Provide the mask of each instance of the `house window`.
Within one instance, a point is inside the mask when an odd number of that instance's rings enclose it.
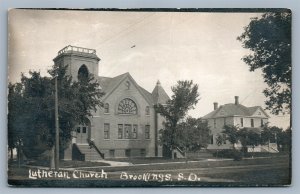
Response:
[[[137,114],[137,107],[136,103],[132,100],[128,98],[123,99],[119,104],[118,107],[118,113],[121,114]]]
[[[210,144],[213,144],[214,142],[213,135],[210,135]]]
[[[77,127],[77,133],[80,133],[80,127]]]
[[[137,130],[138,126],[137,125],[133,125],[132,138],[135,139],[137,138]]]
[[[240,118],[241,127],[243,127],[244,123],[243,125],[243,118]]]
[[[86,127],[82,127],[82,133],[86,133]]]
[[[216,128],[216,119],[213,120],[214,124],[214,128]]]
[[[226,138],[227,140],[226,134],[221,135],[224,136],[222,137],[223,143],[224,144],[226,144]]]
[[[125,151],[125,155],[126,157],[130,157],[131,155],[131,150],[130,149],[126,149]]]
[[[141,149],[140,152],[140,156],[144,157],[145,155],[146,157],[146,150],[145,149]]]
[[[145,139],[150,139],[150,125],[146,125],[145,128]]]
[[[254,119],[251,119],[251,127],[254,127]]]
[[[115,157],[115,150],[111,149],[113,150],[109,150],[109,155],[111,158]]]
[[[264,125],[264,122],[262,118],[261,120],[261,127],[265,126]]]
[[[110,137],[110,124],[109,123],[105,123],[104,126],[104,139],[109,139]]]
[[[107,103],[105,103],[104,108],[104,113],[109,113],[109,104]]]
[[[123,124],[119,124],[118,127],[118,139],[123,139]]]
[[[277,137],[276,133],[272,133],[270,139],[269,138],[270,141],[268,142],[272,143],[276,143]]]
[[[126,123],[124,129],[125,127],[125,136],[124,134],[125,138],[126,139],[130,139],[131,134],[130,136],[131,132],[131,125],[127,124]]]
[[[146,106],[145,111],[146,115],[150,115],[150,107],[148,106]]]

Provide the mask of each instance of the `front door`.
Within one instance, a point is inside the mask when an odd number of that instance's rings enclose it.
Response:
[[[77,129],[77,136],[76,143],[83,144],[84,144],[88,143],[87,138],[88,140],[88,135],[89,129],[88,131],[88,126],[78,126]]]

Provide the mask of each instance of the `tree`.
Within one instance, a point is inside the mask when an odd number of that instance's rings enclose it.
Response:
[[[254,131],[250,130],[248,133],[248,135],[247,144],[252,147],[253,150],[253,152],[256,145],[257,147],[260,143],[260,134],[259,134]]]
[[[250,66],[250,71],[254,71],[258,69],[261,69],[264,80],[268,87],[263,92],[267,98],[266,102],[266,108],[274,114],[285,113],[290,113],[291,107],[291,53],[291,14],[290,10],[283,12],[269,12],[264,14],[259,18],[252,18],[250,24],[243,29],[245,30],[237,39],[242,42],[243,47],[250,50],[252,53],[246,56],[241,59]]]
[[[243,128],[237,131],[237,133],[238,140],[241,144],[242,146],[242,150],[245,154],[247,152],[248,140],[248,136],[249,132],[247,128]]]
[[[14,100],[15,90],[9,90],[9,98],[9,116],[8,131],[14,134],[10,136],[12,141],[15,136],[15,131],[20,131],[21,137],[19,137],[22,141],[24,145],[23,149],[26,156],[32,158],[40,156],[44,152],[51,149],[54,145],[55,137],[54,96],[55,89],[53,76],[57,76],[58,84],[58,97],[60,137],[60,151],[62,151],[69,145],[71,138],[71,134],[76,124],[86,124],[88,121],[88,117],[92,115],[92,111],[96,111],[96,108],[102,106],[101,96],[104,94],[99,88],[99,84],[92,75],[88,75],[87,79],[78,81],[79,82],[72,81],[72,77],[67,75],[67,66],[55,65],[48,72],[52,77],[42,77],[39,72],[29,72],[29,77],[27,77],[23,74],[20,83],[10,84],[12,88],[17,86],[21,88],[18,92],[18,100]],[[22,104],[22,107],[14,111],[14,107],[15,107],[20,105],[13,103],[18,103]],[[18,125],[14,124],[14,120],[19,121]]]
[[[291,145],[291,131],[290,126],[288,129],[284,130],[281,128],[274,126],[265,126],[261,134],[261,140],[262,144],[263,144],[271,142],[276,142],[279,149],[283,151],[284,150],[289,150]]]
[[[185,122],[179,123],[178,126],[176,137],[177,146],[182,149],[186,151],[196,151],[202,148],[206,148],[209,142],[209,130],[208,123],[199,118],[198,119],[190,117],[188,117]]]
[[[23,109],[25,105],[21,99],[22,99],[22,84],[18,83],[14,84],[9,83],[8,88],[8,111],[9,109],[8,116],[8,148],[10,151],[10,159],[13,159],[13,149],[18,147],[21,143],[22,138],[24,129],[24,125],[23,124],[26,117],[26,116],[22,110]],[[14,116],[17,115],[19,116]]]
[[[230,125],[226,125],[222,128],[224,129],[222,133],[226,134],[226,139],[232,144],[233,148],[234,149],[235,149],[235,145],[239,140],[238,128],[236,126]]]
[[[222,143],[227,140],[225,139],[227,138],[224,139],[223,135],[219,134],[217,134],[216,141],[216,143],[218,147],[224,144]],[[216,157],[218,157],[218,153],[219,151],[217,148]]]
[[[176,86],[171,88],[173,93],[171,99],[167,101],[165,105],[159,104],[155,106],[156,111],[166,118],[165,129],[161,131],[161,142],[172,150],[178,145],[178,139],[176,139],[177,133],[177,126],[180,120],[184,119],[188,111],[189,110],[194,108],[197,103],[199,99],[198,86],[197,84],[193,84],[193,81],[178,81]]]
[[[278,140],[278,144],[280,145],[281,151],[287,151],[291,152],[292,138],[292,132],[291,127],[289,127],[285,130],[281,132],[277,138]]]
[[[261,138],[260,133],[258,133],[253,130],[249,128],[244,128],[238,131],[239,140],[241,143],[243,147],[243,150],[245,153],[248,152],[248,146],[251,146],[254,153],[254,149],[256,145],[257,147],[261,142]]]
[[[280,137],[281,132],[282,134],[282,129],[278,127],[273,126],[271,127],[267,125],[265,125],[261,133],[261,143],[264,144],[272,142],[281,142],[276,140],[280,140],[276,137]]]

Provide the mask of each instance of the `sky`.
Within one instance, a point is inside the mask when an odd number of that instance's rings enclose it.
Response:
[[[171,86],[175,85],[178,80],[191,80],[199,86],[200,100],[193,110],[189,111],[189,115],[196,117],[204,116],[213,110],[213,102],[218,102],[219,104],[234,103],[234,96],[239,96],[240,103],[246,106],[261,106],[265,108],[264,103],[266,99],[262,92],[267,86],[264,82],[260,71],[250,72],[248,66],[240,59],[250,52],[243,48],[237,37],[243,33],[243,28],[249,24],[252,17],[260,17],[260,13],[243,13],[175,12],[142,12],[82,11],[50,10],[9,10],[9,29],[8,78],[10,82],[16,82],[20,80],[21,71],[25,73],[31,70],[41,71],[42,75],[47,75],[47,69],[50,69],[59,50],[68,45],[96,49],[97,54],[100,59],[98,76],[113,77],[128,72],[139,84],[151,93],[158,79],[168,95],[172,95]],[[285,128],[289,125],[289,115],[274,116],[267,111],[270,116],[269,123],[273,125]]]

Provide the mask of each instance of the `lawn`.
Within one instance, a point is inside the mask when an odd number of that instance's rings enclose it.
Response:
[[[181,158],[173,159],[161,157],[156,157],[130,158],[118,158],[106,159],[108,160],[120,162],[126,162],[134,164],[146,164],[159,163],[176,162],[195,161],[203,161],[209,159],[223,159],[220,157],[215,157],[211,156],[213,157],[199,158],[197,158],[193,157],[185,159],[186,158]],[[281,152],[279,153],[250,153],[244,154],[243,158],[245,159],[255,157],[268,157],[273,158],[280,157],[284,156],[289,157],[289,153],[285,152]]]
[[[117,158],[109,159],[107,160],[121,162],[126,162],[134,164],[146,164],[159,163],[176,162],[194,161],[205,160],[203,159],[190,159],[180,158],[174,159],[159,157],[149,157],[145,158]]]
[[[183,160],[175,160],[178,162],[172,163],[167,163],[171,159],[155,160],[156,162],[161,161],[166,161],[159,164],[150,163],[146,165],[140,164],[129,166],[120,166],[116,167],[110,166],[82,168],[77,169],[84,172],[92,171],[93,172],[101,172],[103,169],[108,175],[108,179],[97,180],[92,178],[82,180],[80,179],[61,180],[57,179],[45,180],[28,180],[28,172],[29,168],[27,166],[23,166],[19,169],[17,165],[9,166],[9,183],[17,185],[22,185],[26,184],[40,186],[59,186],[82,187],[86,186],[91,187],[120,186],[155,186],[172,184],[179,185],[189,184],[195,186],[251,186],[258,185],[262,186],[271,185],[288,185],[290,182],[290,172],[289,157],[279,156],[278,157],[268,158],[247,159],[240,161],[234,161],[230,160],[222,161],[207,161],[179,162]],[[167,173],[172,174],[173,182],[164,182],[150,181],[152,182],[138,181],[120,180],[120,174],[123,172],[134,175],[140,175],[146,173],[166,175]],[[187,176],[191,173],[195,173],[201,178],[201,182],[194,182],[178,181],[177,179],[179,172]],[[82,165],[87,166],[87,163],[91,165],[94,163],[82,162],[76,162],[76,165]],[[71,164],[67,162],[63,164],[65,165]],[[136,160],[141,162],[146,160]],[[72,173],[73,169],[68,171]]]

